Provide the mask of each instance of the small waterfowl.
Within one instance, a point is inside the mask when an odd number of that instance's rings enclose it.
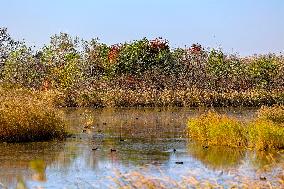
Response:
[[[113,152],[116,152],[116,149],[112,149],[109,151]]]
[[[183,162],[182,161],[179,161],[175,162],[175,164],[183,164]]]

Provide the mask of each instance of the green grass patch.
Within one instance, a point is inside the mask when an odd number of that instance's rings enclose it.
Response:
[[[13,142],[18,142],[39,141],[48,140],[56,138],[63,138],[66,134],[65,127],[65,123],[62,119],[60,113],[52,104],[51,95],[47,93],[42,93],[21,89],[6,89],[0,88],[0,102],[1,100],[0,109],[0,141]]]

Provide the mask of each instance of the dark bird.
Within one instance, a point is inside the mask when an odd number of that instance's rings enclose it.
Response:
[[[174,154],[177,150],[175,149],[173,149]]]
[[[175,162],[175,164],[183,164],[183,162],[182,161],[179,161]]]
[[[116,149],[112,149],[109,151],[113,152],[116,152]]]
[[[94,148],[91,150],[94,151],[98,150],[98,147]]]

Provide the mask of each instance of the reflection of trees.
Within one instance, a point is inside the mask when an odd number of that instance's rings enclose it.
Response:
[[[57,142],[36,142],[32,143],[12,144],[0,144],[0,179],[0,183],[1,183],[9,187],[9,188],[14,187],[17,181],[17,178],[22,178],[25,180],[29,180],[33,179],[40,180],[44,180],[46,167],[50,166],[65,167],[70,164],[69,158],[63,158],[62,153],[65,147],[65,143],[61,141],[62,142]],[[39,162],[43,162],[42,166]]]
[[[213,169],[221,169],[219,170],[234,168],[240,165],[246,154],[244,150],[235,148],[231,148],[215,146],[210,146],[209,148],[205,148],[200,144],[193,143],[189,143],[188,146],[188,151],[192,157],[193,157],[200,161],[206,166]]]

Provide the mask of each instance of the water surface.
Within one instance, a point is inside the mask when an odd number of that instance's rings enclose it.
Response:
[[[180,181],[184,178],[194,177],[199,180],[206,180],[218,183],[226,187],[243,179],[259,182],[270,182],[276,186],[279,180],[278,176],[283,170],[283,158],[281,153],[271,152],[256,152],[233,148],[213,147],[205,148],[201,145],[189,140],[186,134],[186,122],[189,117],[193,117],[203,113],[205,109],[174,108],[168,109],[140,108],[122,108],[118,109],[64,109],[65,117],[68,121],[73,135],[63,141],[40,142],[19,144],[0,143],[0,188],[14,188],[21,180],[30,188],[40,187],[47,188],[108,188],[117,186],[112,178],[118,178],[117,174],[137,172],[156,178],[168,177],[176,181]],[[255,109],[232,109],[217,109],[221,112],[245,121],[252,120]]]

